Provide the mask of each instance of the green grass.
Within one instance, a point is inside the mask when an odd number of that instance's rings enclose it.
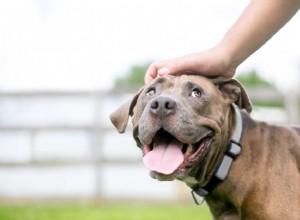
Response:
[[[50,205],[43,204],[39,205],[0,205],[0,220],[188,220],[208,220],[212,218],[206,205],[199,206],[193,205],[183,205],[159,204],[155,205],[143,204],[123,204],[87,205]]]

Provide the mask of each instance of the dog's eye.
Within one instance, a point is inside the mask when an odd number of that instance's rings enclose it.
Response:
[[[191,96],[195,98],[200,97],[201,97],[201,91],[200,90],[195,88],[195,89],[192,90],[191,95]]]
[[[155,94],[156,92],[155,88],[150,88],[146,93],[147,96],[151,96]]]

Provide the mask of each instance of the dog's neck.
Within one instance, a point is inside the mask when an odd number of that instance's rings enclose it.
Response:
[[[197,195],[203,198],[204,198],[210,193],[222,182],[227,178],[231,165],[236,157],[241,153],[241,148],[240,143],[243,131],[243,125],[242,116],[240,111],[236,105],[233,105],[234,110],[235,114],[235,128],[232,135],[229,143],[227,147],[227,150],[219,162],[215,170],[213,175],[209,181],[205,186],[201,187],[197,185],[194,187],[192,187],[192,195],[196,204],[202,204],[197,201],[196,195]]]

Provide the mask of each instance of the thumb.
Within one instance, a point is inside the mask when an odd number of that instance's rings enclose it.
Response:
[[[152,66],[151,64],[146,72],[144,79],[144,81],[146,85],[149,84],[158,76],[157,71],[157,67],[153,64]]]
[[[160,77],[165,75],[170,74],[170,69],[168,67],[164,67],[160,69],[157,71],[158,76],[160,76]]]
[[[161,77],[161,76],[170,75],[175,75],[181,73],[179,72],[184,72],[185,68],[184,62],[183,62],[179,59],[174,60],[166,62],[165,65],[161,66],[162,67],[157,70],[157,75]]]

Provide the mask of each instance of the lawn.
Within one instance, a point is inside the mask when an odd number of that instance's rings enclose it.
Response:
[[[36,205],[1,205],[0,206],[0,220],[188,220],[210,220],[211,218],[207,205],[198,206],[185,204],[183,205],[165,204],[123,204],[112,204],[82,205],[78,204],[74,205],[67,204],[61,205],[49,205],[44,204]]]

